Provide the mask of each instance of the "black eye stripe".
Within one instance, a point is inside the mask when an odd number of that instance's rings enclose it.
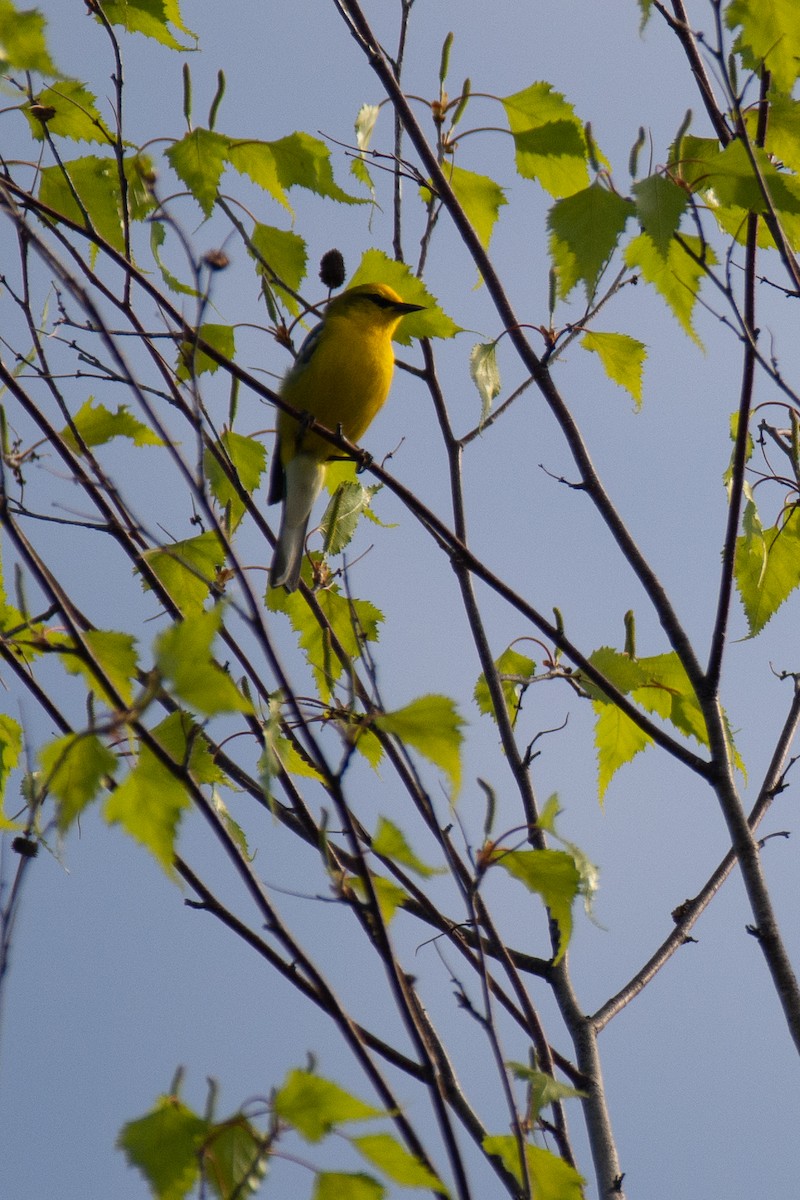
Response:
[[[383,309],[396,307],[397,302],[385,297],[378,293],[366,293],[364,298],[372,302]]]

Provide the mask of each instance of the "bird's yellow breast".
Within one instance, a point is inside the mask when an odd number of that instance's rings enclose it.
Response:
[[[367,326],[344,315],[326,320],[308,362],[288,373],[281,389],[282,396],[301,413],[308,413],[334,432],[340,427],[349,441],[358,442],[388,397],[395,362],[390,335],[398,320],[390,325]],[[336,452],[329,443],[303,430],[301,424],[282,412],[278,422],[282,459],[287,462],[298,450],[322,459]]]

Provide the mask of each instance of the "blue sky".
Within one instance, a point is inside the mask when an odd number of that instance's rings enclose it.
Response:
[[[185,907],[183,894],[143,850],[89,812],[55,855],[42,852],[27,880],[0,1027],[0,1160],[9,1197],[137,1200],[147,1189],[113,1146],[121,1124],[146,1111],[183,1063],[186,1099],[202,1110],[207,1075],[220,1080],[222,1112],[266,1092],[313,1050],[321,1071],[364,1093],[366,1087],[326,1022],[209,916]],[[739,879],[733,876],[694,932],[697,937],[602,1035],[603,1070],[630,1197],[790,1195],[800,1087],[790,1042],[756,942],[743,932],[751,917]],[[702,648],[710,631],[725,510],[721,478],[730,453],[726,423],[739,394],[736,343],[710,312],[696,316],[705,352],[689,343],[659,299],[640,286],[618,296],[601,328],[630,333],[648,344],[643,411],[602,375],[595,357],[574,348],[556,373],[609,489]],[[564,811],[560,827],[602,870],[594,925],[578,913],[570,961],[582,1003],[593,1011],[637,970],[670,929],[670,910],[697,892],[727,848],[724,824],[701,785],[653,750],[619,773],[602,807],[597,803],[590,715],[566,690],[540,684],[530,693],[523,713],[528,736],[568,721],[565,731],[543,739],[534,779],[541,798],[558,791]],[[532,3],[416,0],[407,55],[407,91],[432,97],[443,37],[454,29],[450,85],[469,75],[474,91],[507,96],[537,79],[549,81],[588,120],[624,191],[629,150],[641,124],[650,132],[654,166],[661,163],[687,108],[696,110],[694,131],[709,134],[678,46],[656,18],[640,37],[638,5],[600,0]],[[622,613],[636,608],[642,654],[666,650],[661,629],[586,501],[553,481],[572,466],[554,423],[532,392],[472,447],[465,464],[473,549],[546,613],[559,604],[582,647],[622,646]],[[223,66],[228,84],[216,127],[230,134],[275,139],[297,129],[348,142],[359,106],[379,100],[378,86],[330,2],[207,4],[183,0],[184,21],[199,34],[201,50],[190,56],[197,122],[202,124]],[[391,529],[362,535],[372,550],[357,570],[358,589],[387,614],[379,649],[380,680],[389,707],[431,690],[454,696],[469,722],[461,814],[474,845],[480,837],[484,802],[474,779],[489,772],[509,826],[515,819],[492,729],[470,701],[477,668],[449,568],[395,500],[384,493],[376,511]],[[235,809],[258,848],[257,873],[282,895],[281,906],[365,1019],[391,1022],[385,989],[354,939],[342,938],[333,908],[310,899],[321,889],[312,863],[265,814]],[[489,132],[463,140],[461,163],[507,186],[509,202],[492,243],[495,260],[519,311],[534,324],[547,318],[546,196],[515,175],[507,136]],[[726,661],[726,705],[756,789],[790,694],[770,670],[796,667],[796,618],[791,601],[758,640],[735,642]],[[430,256],[427,284],[466,333],[437,349],[441,379],[458,428],[472,427],[480,409],[467,367],[472,343],[500,330],[454,235],[442,229]],[[377,458],[397,447],[390,469],[447,516],[443,453],[429,402],[400,371],[390,401],[364,441]],[[123,38],[131,139],[182,136],[181,58],[139,37]],[[68,577],[99,623],[112,626],[121,606],[149,642],[147,599],[84,546],[44,533],[41,541],[55,569]],[[427,1004],[449,1033],[466,1087],[479,1091],[490,1064],[468,1017],[454,1009],[447,972],[417,930],[399,918],[395,936],[408,965],[425,979]],[[352,269],[370,244],[390,251],[390,214],[294,196],[297,229],[309,242],[311,293],[319,254],[337,244]],[[110,69],[102,34],[77,0],[43,0],[53,54],[63,70],[108,96]],[[229,242],[232,265],[215,283],[213,299],[223,321],[266,323],[246,253]],[[789,948],[798,960],[797,844],[776,838],[764,857]],[[158,476],[157,458],[145,450],[137,461],[152,474],[135,493],[147,516],[188,537],[190,514],[174,480]],[[544,952],[540,914],[512,891],[489,882],[501,927],[533,953]],[[233,904],[239,896],[205,827],[196,817],[185,822],[180,849]],[[388,774],[378,782],[361,766],[354,783],[370,823],[405,800]],[[798,351],[784,303],[766,295],[764,316],[788,376],[796,375]],[[252,331],[241,336],[242,364],[279,378],[287,363],[272,340]],[[53,733],[29,700],[7,679],[6,710],[22,721],[34,747]],[[495,653],[531,629],[482,592]],[[201,254],[227,236],[220,220],[204,223],[188,201],[178,211]],[[278,1162],[264,1195],[310,1195],[311,1177]],[[399,5],[372,1],[367,12],[391,47]],[[464,125],[500,126],[501,109],[476,97]],[[242,433],[272,428],[272,413],[254,404],[239,417]],[[2,117],[8,155],[23,152],[22,117]],[[764,831],[794,827],[791,790],[770,816]],[[264,548],[244,525],[239,546],[244,561],[262,565]],[[215,377],[205,398],[224,418],[228,387]],[[509,351],[500,349],[505,395],[521,377]],[[286,663],[298,666],[291,631],[275,622]],[[504,1129],[505,1116],[486,1095],[482,1117]],[[333,146],[336,179],[348,187],[347,159]],[[38,475],[44,494],[61,495],[62,481]],[[540,995],[545,1021],[559,1030],[548,996]],[[423,837],[410,814],[400,811],[411,840]],[[586,1155],[577,1112],[571,1116],[579,1154]],[[275,224],[289,219],[251,194]],[[744,640],[745,623],[737,610],[733,637]],[[696,4],[692,19],[710,23],[706,6]],[[388,148],[388,120],[375,142]],[[5,847],[4,879],[14,866]],[[758,400],[775,397],[759,382]]]

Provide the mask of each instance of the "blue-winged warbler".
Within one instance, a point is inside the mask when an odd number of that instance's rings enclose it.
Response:
[[[280,531],[270,572],[270,586],[293,591],[298,586],[307,528],[311,511],[324,481],[327,461],[338,452],[334,446],[308,429],[302,414],[307,414],[333,432],[341,431],[351,442],[358,442],[388,397],[394,366],[392,336],[405,314],[420,310],[422,306],[406,303],[388,284],[374,283],[354,286],[329,301],[321,322],[309,334],[281,385],[280,394],[301,415],[297,418],[281,411],[279,416],[268,503],[283,502]]]

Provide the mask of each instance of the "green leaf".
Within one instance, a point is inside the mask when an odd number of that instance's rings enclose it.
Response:
[[[222,458],[229,464],[244,490],[251,494],[258,489],[266,463],[266,450],[262,443],[256,439],[229,430],[224,432],[216,444]],[[204,467],[210,490],[222,510],[229,512],[230,530],[234,531],[238,526],[246,510],[244,503],[215,455],[207,448],[204,454]]]
[[[757,213],[766,213],[769,208],[749,157],[747,148],[741,139],[736,138],[722,151],[707,161],[704,188],[713,190],[713,196],[719,204]],[[800,181],[784,172],[779,172],[772,163],[766,151],[756,147],[751,147],[762,180],[771,198],[774,208],[781,214],[797,215],[800,211]]]
[[[35,97],[33,104],[48,110],[53,110],[52,115],[47,114],[46,127],[49,134],[77,141],[95,142],[107,145],[113,142],[113,136],[106,126],[96,105],[96,97],[78,81],[73,79],[64,79],[42,89]],[[31,129],[32,136],[40,142],[45,139],[45,126],[29,103],[23,110]]]
[[[513,727],[518,719],[522,698],[527,686],[524,680],[532,679],[537,668],[534,661],[509,647],[493,662],[497,672],[501,677],[501,686],[509,718]],[[474,698],[481,712],[490,716],[496,721],[496,716],[485,674],[481,673],[474,689]],[[516,678],[509,679],[502,676],[512,676]]]
[[[138,763],[110,796],[104,806],[104,817],[109,824],[119,823],[129,835],[151,852],[170,878],[175,876],[173,865],[176,839],[181,816],[190,803],[186,786],[146,746],[141,745]]]
[[[177,50],[192,50],[194,46],[179,41],[169,27],[173,26],[181,33],[190,37],[196,41],[196,36],[187,28],[180,15],[179,0],[103,0],[103,13],[112,24],[120,25],[129,32],[137,32],[153,39],[170,49]]]
[[[478,391],[481,401],[481,425],[485,422],[491,410],[492,403],[501,390],[501,383],[499,370],[497,364],[497,342],[479,343],[473,346],[470,355],[470,376]]]
[[[641,406],[642,398],[644,360],[647,355],[647,348],[643,343],[627,335],[615,333],[604,333],[589,331],[583,337],[580,343],[586,350],[597,354],[608,377],[613,381],[628,391],[635,400],[637,409]]]
[[[206,217],[210,216],[215,204],[221,178],[230,150],[230,139],[218,133],[197,127],[167,149],[166,156],[173,169],[197,201]]]
[[[737,538],[735,560],[735,581],[747,619],[750,636],[758,634],[788,597],[800,584],[800,508],[794,506],[779,525],[763,530],[753,499],[748,499],[743,513],[743,533]]]
[[[158,743],[176,763],[187,765],[195,781],[199,784],[214,784],[227,781],[226,775],[218,765],[212,752],[208,739],[189,714],[182,711],[174,711],[150,731],[152,735]]]
[[[587,187],[589,182],[587,145],[583,126],[569,103],[546,82],[537,82],[519,92],[502,99],[511,132],[514,139],[517,172],[524,178],[535,179],[555,198],[566,197]]]
[[[68,653],[63,654],[63,665],[70,674],[81,674],[87,682],[90,689],[113,709],[119,705],[106,686],[106,679],[126,706],[133,700],[133,682],[137,674],[138,664],[136,649],[136,639],[131,635],[116,631],[91,630],[84,633],[83,639],[98,665],[98,672],[79,655]]]
[[[319,623],[300,593],[287,593],[280,589],[270,589],[267,596],[267,605],[270,610],[284,612],[299,635],[299,642],[314,673],[321,699],[326,702],[331,699],[333,686],[341,676],[344,669],[337,655],[333,652],[330,633]],[[335,584],[316,593],[316,600],[333,632],[349,657],[356,661],[362,653],[362,639],[376,642],[383,615],[371,602],[345,597]]]
[[[166,239],[166,233],[163,222],[153,219],[150,223],[150,245],[154,260],[158,266],[162,277],[169,289],[175,293],[195,296],[199,294],[196,288],[182,282],[170,272],[160,256],[160,250]]]
[[[540,1147],[526,1143],[525,1152],[527,1170],[535,1200],[584,1200],[584,1180],[572,1166],[562,1159]],[[515,1137],[508,1135],[490,1135],[483,1139],[483,1148],[486,1153],[498,1157],[519,1182],[523,1183],[518,1145]]]
[[[355,197],[342,190],[335,182],[331,166],[329,149],[323,141],[306,133],[298,131],[270,144],[275,161],[280,183],[286,190],[298,185],[321,196],[346,204],[358,204],[369,203],[362,197]]]
[[[500,208],[507,203],[504,191],[492,178],[465,170],[451,163],[445,167],[447,178],[460,204],[484,247],[488,247]],[[428,191],[423,187],[423,195]]]
[[[463,719],[459,716],[455,703],[448,697],[440,695],[426,695],[415,700],[403,708],[374,717],[374,725],[382,731],[398,737],[443,771],[450,781],[454,801],[460,789],[461,779],[461,753]]]
[[[630,695],[637,704],[672,724],[677,731],[703,745],[708,745],[708,736],[700,704],[676,652],[636,659],[607,647],[594,651],[589,660],[622,692]],[[614,772],[652,742],[637,724],[624,714],[594,685],[582,677],[581,683],[592,698],[598,717],[595,730],[599,772],[599,790],[602,797]],[[730,745],[736,765],[743,769],[735,747]]]
[[[174,624],[157,637],[154,647],[156,665],[178,697],[198,712],[210,716],[225,712],[252,712],[252,706],[225,671],[212,660],[211,645],[218,633],[222,619],[222,609],[218,606],[209,610],[195,613]]]
[[[383,282],[389,285],[407,302],[423,305],[423,311],[413,313],[405,317],[394,336],[396,341],[403,345],[410,345],[412,338],[449,338],[462,331],[461,327],[457,325],[443,311],[421,280],[412,274],[409,267],[390,258],[380,250],[370,249],[363,254],[360,265],[347,286],[354,286],[365,283]]]
[[[309,1142],[318,1142],[336,1126],[353,1121],[365,1120],[384,1115],[383,1110],[376,1108],[341,1088],[338,1084],[307,1071],[295,1069],[289,1073],[284,1083],[274,1096],[273,1111],[291,1125]]]
[[[195,1186],[199,1177],[199,1151],[211,1125],[186,1107],[176,1096],[162,1096],[149,1114],[123,1125],[117,1140],[117,1147],[124,1152],[128,1165],[135,1168],[144,1176],[155,1200],[183,1200]]]
[[[550,231],[550,251],[557,277],[559,296],[564,300],[578,282],[583,280],[588,297],[593,297],[599,279],[616,248],[627,221],[636,211],[633,203],[618,196],[596,181],[591,186],[558,201],[550,210],[548,217],[548,227]]]
[[[311,1200],[381,1200],[385,1193],[385,1188],[371,1176],[361,1173],[317,1172]]]
[[[184,381],[204,373],[215,373],[221,365],[200,348],[196,340],[180,342],[178,365],[176,371],[177,377]],[[197,339],[205,342],[226,358],[232,359],[235,355],[234,327],[227,325],[204,323],[197,329]]]
[[[217,571],[224,563],[225,555],[223,546],[216,532],[208,531],[191,539],[175,542],[163,549],[144,552],[143,557],[182,613],[189,614],[201,609],[215,582]],[[144,588],[149,590],[149,584],[144,580]]]
[[[87,156],[60,164],[42,169],[40,175],[39,198],[44,204],[80,226],[86,226],[86,219],[73,194],[74,188],[96,232],[120,252],[124,252],[124,241],[121,214],[121,194],[116,161],[110,157]],[[71,189],[65,177],[66,172],[72,185]]]
[[[800,103],[788,96],[775,93],[770,96],[770,110],[767,128],[766,147],[767,151],[796,174],[800,173]],[[747,125],[752,139],[755,135],[758,122],[758,112],[754,111],[746,115]]]
[[[228,1200],[232,1197],[242,1200],[257,1191],[265,1175],[268,1164],[268,1156],[264,1148],[264,1140],[253,1125],[240,1113],[225,1121],[212,1126],[202,1145],[202,1160],[204,1176],[219,1200]]]
[[[632,719],[613,704],[594,701],[593,706],[597,715],[594,737],[597,754],[598,774],[598,793],[602,801],[613,776],[620,767],[628,763],[639,753],[652,744],[652,738],[639,727]]]
[[[88,448],[107,443],[117,437],[125,437],[131,440],[135,446],[150,445],[163,446],[163,441],[146,425],[131,414],[127,405],[119,405],[113,412],[101,404],[95,404],[92,397],[89,397],[73,418],[74,427]],[[78,441],[70,427],[66,426],[60,433],[61,438],[76,453],[82,453]]]
[[[666,257],[673,235],[679,226],[682,215],[687,206],[689,197],[684,189],[662,174],[656,174],[634,184],[632,189],[635,199],[637,216],[645,233],[647,233],[661,254]]]
[[[678,242],[672,241],[665,258],[648,235],[644,233],[633,239],[625,251],[625,260],[628,266],[641,272],[644,279],[657,289],[684,330],[701,349],[702,344],[692,325],[691,319],[704,273],[703,265],[692,258]],[[699,238],[682,234],[682,242],[710,268],[717,260],[710,246],[702,243]]]
[[[443,872],[446,868],[436,868],[428,866],[413,851],[399,827],[385,817],[380,817],[377,829],[370,846],[375,853],[405,866],[425,879]]]
[[[270,288],[278,292],[289,311],[295,316],[299,314],[300,308],[298,301],[289,289],[298,290],[306,274],[307,266],[307,245],[303,238],[291,231],[287,231],[256,223],[251,234],[252,247],[250,253],[255,250],[263,261],[256,260],[256,272],[263,277]],[[264,267],[263,263],[268,264],[269,270]],[[281,282],[287,286],[281,288]]]
[[[28,70],[51,76],[58,76],[59,72],[51,59],[44,35],[47,20],[37,9],[20,10],[9,0],[0,0],[0,72],[7,75],[12,70]]]
[[[325,554],[329,556],[338,555],[351,542],[360,519],[369,509],[375,493],[380,489],[380,484],[366,487],[358,481],[341,483],[332,496],[320,523]]]
[[[106,777],[113,776],[117,767],[117,757],[93,734],[69,734],[43,747],[38,755],[48,789],[57,799],[57,820],[60,831],[66,831],[98,793]]]
[[[374,130],[380,111],[380,106],[364,104],[359,110],[355,123],[356,145],[361,153],[359,157],[352,159],[350,168],[351,173],[374,194],[374,184],[366,163],[367,154]]]
[[[2,821],[2,802],[10,773],[18,764],[22,746],[22,729],[18,722],[8,715],[0,714],[0,821]]]
[[[794,0],[731,0],[725,11],[725,23],[730,30],[741,29],[735,41],[735,48],[748,68],[759,72],[763,63],[771,73],[776,90],[789,94],[800,72],[800,23],[797,6]]]
[[[529,1120],[532,1125],[536,1124],[542,1111],[551,1104],[567,1099],[578,1098],[586,1098],[587,1093],[572,1087],[544,1072],[532,1068],[522,1063],[512,1062],[507,1064],[516,1079],[527,1082],[529,1092],[528,1109]]]
[[[261,141],[228,139],[227,163],[240,173],[246,175],[258,186],[268,193],[283,207],[290,212],[292,211],[283,185],[280,180],[278,163],[270,143]]]
[[[374,891],[383,922],[388,926],[399,908],[403,906],[409,898],[408,892],[394,881],[373,873],[371,877]],[[353,891],[366,903],[367,897],[367,890],[362,879],[358,877],[352,877],[349,881]]]
[[[494,861],[533,892],[540,895],[559,931],[559,946],[554,965],[560,962],[567,950],[572,933],[572,905],[580,887],[580,875],[572,855],[564,850],[524,850],[499,853]]]
[[[379,1133],[350,1139],[352,1144],[365,1158],[399,1186],[430,1190],[446,1196],[449,1194],[447,1188],[425,1163],[407,1150],[394,1135],[387,1133]]]

